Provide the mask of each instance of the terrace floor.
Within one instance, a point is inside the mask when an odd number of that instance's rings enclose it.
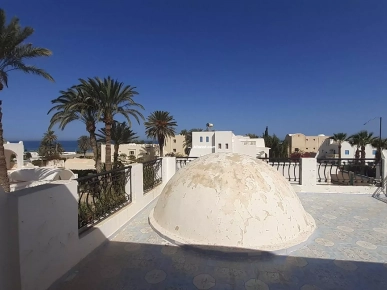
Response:
[[[235,289],[300,289],[304,290],[329,289],[387,289],[387,204],[377,200],[368,195],[300,193],[299,196],[306,210],[315,218],[318,228],[316,234],[310,242],[302,248],[283,256],[264,253],[257,257],[233,256],[194,251],[174,246],[157,235],[148,224],[148,215],[155,201],[121,229],[110,240],[87,257],[63,279],[49,289],[53,290],[104,289],[170,289],[216,289],[220,290]]]

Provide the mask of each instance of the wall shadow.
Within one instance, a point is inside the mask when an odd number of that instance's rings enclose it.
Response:
[[[124,231],[121,231],[114,236],[115,241],[108,241],[94,251],[53,285],[48,289],[53,290],[108,289],[303,289],[384,289],[387,284],[387,264],[381,262],[365,262],[345,260],[339,257],[335,259],[300,257],[289,255],[277,255],[262,251],[250,251],[251,256],[235,254],[232,248],[227,249],[231,254],[220,253],[218,247],[209,247],[200,250],[169,245],[150,244],[161,241],[149,232],[140,233],[134,237]],[[149,242],[135,242],[142,235],[149,236]],[[135,240],[130,242],[125,239]]]

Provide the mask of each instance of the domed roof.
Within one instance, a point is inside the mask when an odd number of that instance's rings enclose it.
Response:
[[[165,237],[179,244],[200,245],[271,251],[280,250],[294,246],[307,240],[316,227],[314,219],[304,209],[298,197],[288,181],[275,169],[266,163],[249,156],[232,153],[213,153],[199,158],[178,171],[167,184],[161,194],[158,201],[149,218],[150,223],[155,230]]]

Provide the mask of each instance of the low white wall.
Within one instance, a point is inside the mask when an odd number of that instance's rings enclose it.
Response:
[[[132,188],[132,200],[130,204],[108,218],[82,234],[78,235],[78,202],[77,181],[60,181],[32,188],[28,188],[11,193],[4,199],[0,198],[0,217],[4,217],[3,209],[9,207],[9,224],[2,219],[0,225],[0,230],[8,230],[9,234],[6,241],[0,240],[0,264],[1,268],[0,278],[4,278],[0,283],[0,289],[25,290],[41,290],[46,289],[96,248],[104,242],[121,227],[151,202],[160,195],[166,183],[175,173],[175,157],[165,157],[162,161],[162,170],[163,183],[144,195],[143,190],[143,181],[142,164],[132,164],[131,183],[126,184],[128,193]],[[9,272],[3,271],[8,268]]]
[[[12,270],[18,267],[17,263],[15,264],[16,261],[12,260],[10,255],[11,247],[11,241],[9,238],[9,225],[8,202],[7,198],[8,194],[3,191],[1,185],[0,187],[0,236],[0,289],[18,289],[18,279],[17,272]]]
[[[331,185],[325,184],[327,185],[302,185],[292,184],[293,189],[294,188],[296,192],[319,193],[329,193],[352,194],[374,194],[378,189],[378,187],[374,186],[349,186]]]

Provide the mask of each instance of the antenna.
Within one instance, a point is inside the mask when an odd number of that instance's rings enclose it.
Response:
[[[213,128],[214,125],[211,123],[207,123],[206,126],[206,130],[209,131],[210,131],[210,128]]]

